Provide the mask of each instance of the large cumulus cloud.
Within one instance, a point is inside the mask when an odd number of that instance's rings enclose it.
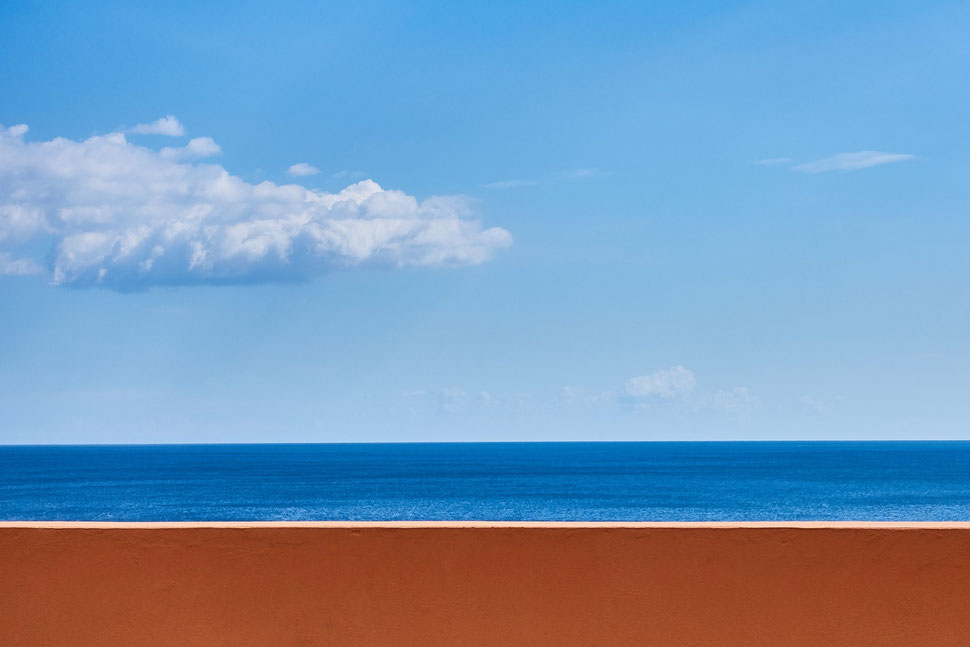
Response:
[[[502,228],[484,228],[472,215],[465,199],[458,197],[433,197],[423,201],[398,191],[386,190],[366,179],[332,195],[293,184],[250,183],[230,174],[221,165],[185,161],[221,152],[210,138],[197,138],[180,148],[167,147],[159,151],[131,143],[122,132],[77,141],[61,138],[38,142],[26,141],[27,126],[0,127],[0,251],[12,264],[15,252],[38,247],[38,241],[51,240],[46,262],[53,284],[131,289],[162,284],[218,283],[302,279],[335,269],[364,265],[407,266],[478,264],[512,242],[510,234]],[[17,267],[34,267],[35,259],[27,257]]]

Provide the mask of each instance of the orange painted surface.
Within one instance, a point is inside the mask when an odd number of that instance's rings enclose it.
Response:
[[[765,645],[970,645],[970,527],[777,526],[571,526],[317,525],[54,527],[1,524],[0,529],[0,645],[264,646],[293,645],[714,645],[721,647]]]

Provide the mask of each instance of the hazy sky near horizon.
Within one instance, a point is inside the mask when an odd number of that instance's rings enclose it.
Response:
[[[0,443],[489,440],[970,438],[970,38],[970,4],[954,2],[438,3],[91,3],[4,3],[0,16]]]

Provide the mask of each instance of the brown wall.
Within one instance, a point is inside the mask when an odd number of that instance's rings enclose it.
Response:
[[[446,523],[414,526],[325,524],[209,526],[127,524],[123,526],[0,524],[0,646],[302,645],[716,645],[720,647],[766,645],[970,645],[970,526],[659,526],[534,525],[469,527]]]

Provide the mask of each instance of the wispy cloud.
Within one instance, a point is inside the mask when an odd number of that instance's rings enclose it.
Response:
[[[138,124],[128,131],[134,134],[147,134],[169,136],[183,136],[185,131],[183,126],[174,115],[168,115],[150,123]]]
[[[559,173],[559,179],[568,180],[578,180],[585,179],[607,175],[607,172],[594,168],[580,168],[576,169],[565,170]]]
[[[332,174],[331,177],[332,179],[341,180],[346,180],[359,179],[364,178],[366,174],[359,170],[342,170]]]
[[[472,414],[490,411],[533,411],[557,409],[604,411],[658,411],[662,409],[676,410],[686,414],[728,414],[742,416],[753,412],[763,406],[759,396],[745,386],[697,392],[695,374],[680,364],[629,379],[618,389],[591,389],[568,384],[551,393],[537,394],[516,393],[496,393],[485,390],[471,390],[457,385],[453,385],[438,389],[408,389],[395,392],[393,398],[396,407],[414,411],[423,406],[439,413],[454,414]]]
[[[582,389],[569,385],[561,387],[559,391],[559,398],[564,402],[571,403],[579,400],[583,393]]]
[[[580,168],[561,171],[545,178],[541,181],[528,179],[510,179],[491,182],[483,185],[484,188],[495,189],[509,189],[536,186],[548,182],[581,180],[608,175],[610,173],[594,168]]]
[[[216,164],[197,164],[187,160],[219,152],[219,146],[209,138],[196,138],[184,147],[158,150],[132,144],[121,132],[77,141],[61,138],[43,142],[25,141],[26,126],[0,127],[0,242],[7,273],[28,273],[40,264],[34,259],[16,259],[9,255],[27,241],[54,240],[49,258],[52,283],[61,285],[110,287],[124,291],[158,285],[299,280],[360,265],[403,266],[442,266],[483,263],[512,242],[510,233],[498,227],[484,228],[474,216],[467,200],[461,196],[432,197],[423,201],[399,191],[386,190],[371,180],[360,181],[335,194],[291,184],[249,183]]]
[[[761,404],[760,398],[753,394],[747,387],[741,386],[730,389],[715,391],[710,398],[710,406],[718,410],[730,413],[740,413],[752,410]]]
[[[825,405],[821,400],[809,395],[803,395],[798,398],[798,404],[803,411],[814,413],[819,413],[825,411],[827,407]]]
[[[477,412],[493,411],[517,406],[522,403],[515,400],[509,400],[497,398],[490,392],[485,390],[470,393],[458,386],[451,386],[443,389],[438,397],[438,411],[442,413]]]
[[[886,164],[914,159],[915,155],[909,154],[893,153],[877,151],[859,151],[850,153],[840,153],[830,157],[793,166],[793,170],[809,173],[818,173],[832,171],[852,171]]]
[[[454,413],[464,409],[468,402],[469,397],[465,390],[457,386],[451,386],[443,389],[440,395],[439,402],[439,406],[441,411],[449,413]]]
[[[399,398],[406,398],[404,399],[417,398],[422,397],[427,395],[428,393],[426,389],[406,389],[395,392],[395,396]]]
[[[670,368],[657,371],[647,375],[633,377],[627,380],[625,387],[625,391],[628,396],[640,399],[649,398],[672,399],[686,396],[692,391],[696,383],[696,378],[692,372],[679,364]]]
[[[26,276],[42,274],[44,270],[42,266],[31,258],[16,258],[12,254],[5,252],[0,252],[0,275],[13,276]]]
[[[316,175],[320,173],[319,169],[305,162],[301,162],[291,165],[288,169],[288,174],[292,176],[301,177]]]
[[[756,160],[753,162],[755,165],[766,166],[774,166],[785,165],[789,164],[793,162],[792,158],[786,157],[777,157],[773,158],[768,158]]]
[[[486,188],[495,189],[506,189],[533,186],[537,185],[538,182],[531,180],[511,179],[513,180],[505,180],[488,183],[482,186]]]

